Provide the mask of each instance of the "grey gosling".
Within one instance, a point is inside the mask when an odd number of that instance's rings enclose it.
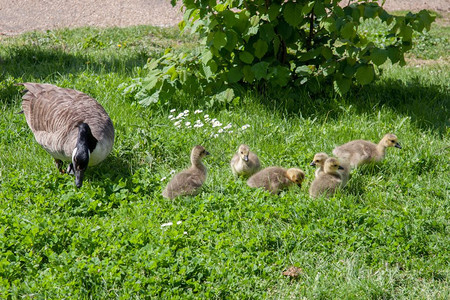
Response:
[[[386,152],[386,148],[391,147],[402,148],[398,142],[397,136],[393,134],[386,134],[381,140],[378,144],[373,143],[369,141],[363,140],[355,140],[342,145],[337,147],[333,150],[333,154],[341,160],[349,163],[351,168],[354,168],[358,166],[372,162],[377,162],[383,160]]]
[[[179,196],[192,195],[196,195],[200,190],[207,177],[207,171],[206,167],[202,164],[202,158],[209,154],[202,145],[197,145],[192,149],[190,158],[191,162],[191,167],[176,174],[167,185],[162,193],[163,197],[170,199],[175,198]]]
[[[86,94],[72,89],[62,88],[51,84],[29,83],[21,83],[26,89],[23,97],[22,108],[28,125],[33,133],[36,140],[54,159],[59,171],[63,174],[62,161],[70,161],[67,172],[75,175],[75,183],[78,188],[82,186],[84,174],[88,166],[94,166],[104,160],[111,151],[114,143],[114,129],[112,121],[104,109],[97,101]]]
[[[234,154],[231,160],[230,164],[232,171],[235,176],[243,176],[248,177],[252,175],[257,172],[260,168],[260,162],[257,156],[254,152],[251,152],[248,146],[242,143],[239,147],[238,152]]]
[[[258,172],[252,176],[248,179],[247,183],[250,187],[257,188],[263,188],[273,194],[278,194],[282,190],[288,187],[293,184],[297,184],[300,188],[305,176],[303,171],[299,169],[295,168],[286,169],[279,167],[268,167]]]
[[[323,194],[325,194],[327,197],[332,195],[336,190],[343,185],[342,175],[338,171],[344,169],[340,164],[339,160],[335,158],[331,157],[327,158],[324,164],[324,171],[318,175],[312,183],[310,187],[309,192],[310,196],[315,198]]]

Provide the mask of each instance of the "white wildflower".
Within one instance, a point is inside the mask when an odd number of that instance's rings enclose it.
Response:
[[[228,133],[233,133],[233,131],[228,131]]]
[[[209,120],[209,114],[205,114],[204,117],[206,120],[208,118]]]
[[[184,115],[183,113],[179,113],[176,118],[177,119],[181,119],[185,116]]]
[[[189,110],[184,110],[183,114],[184,112],[184,115],[188,116],[187,115],[189,114]]]
[[[193,127],[196,128],[200,128],[204,126],[204,124],[202,123],[196,123],[196,125],[195,123]]]
[[[222,122],[221,124],[218,120],[214,119],[211,121],[213,129],[215,127],[217,127],[222,126]]]
[[[171,175],[175,173],[177,171],[172,169],[170,172],[170,176]]]
[[[175,112],[177,110],[175,109],[171,109],[170,112],[171,113]]]
[[[178,122],[177,120],[174,124],[174,126],[179,127],[181,126],[181,122],[182,122],[180,119]]]
[[[198,114],[203,112],[203,110],[196,110],[195,109],[194,114]]]
[[[172,226],[173,224],[173,222],[167,222],[169,223],[165,223],[161,224],[161,228],[169,226]]]
[[[167,177],[162,177],[160,181],[162,182],[162,181],[166,180]]]
[[[218,134],[214,134],[214,138],[217,138],[219,135]]]
[[[225,128],[222,128],[226,130],[231,128],[232,126],[232,124],[230,123],[224,127]]]
[[[192,122],[185,122],[185,125],[186,127],[190,127],[191,123]]]
[[[170,115],[167,117],[171,120],[175,117],[172,115]]]
[[[245,130],[251,126],[248,124],[244,125],[241,127],[241,130]]]
[[[183,222],[181,221],[177,221],[177,223],[175,224],[179,225]]]
[[[218,133],[222,133],[224,130],[222,128],[218,130]]]

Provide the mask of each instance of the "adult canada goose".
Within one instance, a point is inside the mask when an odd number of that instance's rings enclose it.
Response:
[[[402,148],[398,142],[397,136],[389,133],[382,138],[378,144],[373,143],[369,141],[363,140],[355,140],[342,145],[337,147],[333,150],[333,154],[341,160],[349,163],[351,168],[354,168],[358,166],[372,162],[377,162],[385,158],[386,148],[391,147]]]
[[[295,183],[300,187],[305,177],[304,171],[296,168],[285,169],[280,167],[268,167],[258,172],[252,176],[248,179],[247,183],[250,187],[259,188],[261,187],[273,194],[277,194],[283,189]]]
[[[316,166],[318,167],[315,172],[315,178],[317,178],[320,174],[324,173],[324,166],[326,159],[330,157],[326,154],[326,153],[323,152],[315,154],[315,155],[312,162],[309,164],[312,166]],[[350,168],[347,162],[343,161],[340,161],[340,166],[341,164],[342,169],[339,169],[338,172],[341,176],[343,183],[342,181],[342,186],[345,186],[350,176]]]
[[[232,158],[230,163],[233,174],[237,176],[250,176],[257,172],[260,168],[260,163],[258,158],[256,154],[250,151],[249,147],[243,144],[239,146],[238,152],[234,154]]]
[[[207,177],[207,171],[206,167],[202,164],[202,158],[209,154],[202,145],[197,145],[192,149],[190,158],[191,160],[191,167],[187,169],[182,171],[174,176],[168,184],[162,193],[163,197],[167,198],[172,199],[179,196],[190,195],[196,195],[200,190]]]
[[[93,98],[81,92],[72,89],[62,88],[51,84],[31,83],[21,83],[26,89],[23,97],[22,108],[28,125],[32,131],[37,142],[54,158],[59,171],[63,173],[62,161],[70,161],[67,172],[76,176],[75,182],[78,188],[82,186],[84,174],[88,166],[93,166],[104,160],[111,151],[114,143],[114,129],[112,121],[102,106]]]
[[[312,183],[309,190],[310,196],[315,198],[323,194],[327,196],[331,196],[335,192],[337,188],[343,186],[343,181],[342,174],[338,171],[344,169],[336,158],[331,157],[327,158],[324,164],[324,170],[315,179]]]

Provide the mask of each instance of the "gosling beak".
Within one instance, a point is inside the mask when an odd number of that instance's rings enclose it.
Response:
[[[297,183],[297,185],[300,189],[302,185],[301,183]]]
[[[402,146],[397,142],[395,145],[396,148],[402,149]]]
[[[337,168],[340,170],[344,170],[344,167],[340,166]]]
[[[247,162],[248,162],[248,155],[244,155],[244,161]]]
[[[207,151],[205,151],[206,156],[207,155],[209,155],[211,154]]]
[[[313,160],[310,164],[310,166],[316,166],[316,164]]]

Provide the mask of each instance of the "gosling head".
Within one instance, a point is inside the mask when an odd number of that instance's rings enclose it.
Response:
[[[300,187],[305,177],[305,175],[303,171],[299,169],[295,168],[289,168],[286,173],[286,177],[291,181],[296,184]]]
[[[202,159],[204,157],[210,154],[203,146],[199,145],[196,145],[192,150],[191,154],[191,158],[193,161],[197,161]]]
[[[244,144],[241,144],[239,147],[238,152],[239,156],[243,161],[248,162],[249,158],[249,154],[250,150],[248,146]]]
[[[310,166],[316,166],[323,167],[325,161],[328,157],[329,156],[325,153],[321,152],[316,154],[315,155],[312,162],[311,161]]]
[[[327,158],[324,164],[324,169],[325,173],[332,174],[334,174],[338,173],[338,170],[344,170],[344,169],[341,165],[338,159],[331,157],[329,158]]]
[[[388,133],[388,134],[385,135],[381,141],[381,144],[385,147],[395,147],[400,149],[402,148],[400,144],[398,143],[398,139],[396,135]]]

